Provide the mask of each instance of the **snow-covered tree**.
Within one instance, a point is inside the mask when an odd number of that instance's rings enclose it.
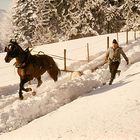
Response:
[[[140,2],[138,0],[134,0],[139,2],[134,7],[134,3],[136,4],[136,2],[129,0],[68,0],[70,1],[64,0],[15,0],[14,12],[13,17],[14,28],[15,28],[14,34],[15,34],[21,43],[26,39],[27,35],[31,40],[34,45],[46,43],[50,43],[55,42],[62,40],[66,40],[84,37],[97,35],[98,34],[103,34],[115,32],[119,32],[121,29],[128,28],[134,28],[139,27]]]
[[[36,25],[36,9],[35,0],[15,0],[14,6],[13,9],[14,9],[13,12],[13,22],[14,30],[14,34],[16,38],[19,42],[24,42],[26,39],[26,37],[30,38],[31,40],[33,36],[35,31]]]
[[[140,28],[140,1],[138,0],[125,0],[125,4],[123,6],[123,14],[126,19],[126,24],[122,30],[131,30],[131,29],[135,30],[139,30]]]

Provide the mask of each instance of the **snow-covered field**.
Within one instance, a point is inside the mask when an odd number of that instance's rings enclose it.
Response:
[[[104,66],[92,73],[91,70],[103,62],[106,49],[106,37],[110,35],[110,44],[112,39],[116,38],[116,34],[105,35],[87,38],[41,46],[35,47],[33,54],[37,51],[42,51],[48,54],[63,56],[63,52],[64,48],[67,49],[67,57],[75,61],[68,61],[68,68],[74,70],[81,70],[85,74],[78,78],[71,80],[71,73],[63,73],[56,84],[49,78],[47,74],[44,74],[43,79],[43,83],[41,87],[36,90],[34,81],[32,85],[26,85],[32,87],[37,92],[37,96],[33,96],[29,93],[24,93],[25,99],[22,101],[18,99],[18,88],[19,78],[13,65],[14,61],[7,65],[4,60],[5,53],[1,54],[0,71],[0,133],[2,134],[0,137],[1,140],[11,139],[26,140],[30,139],[42,140],[46,139],[55,140],[59,139],[70,140],[82,140],[97,139],[101,140],[105,139],[110,140],[117,140],[140,139],[140,111],[139,107],[140,103],[140,96],[139,92],[140,88],[139,83],[140,77],[139,73],[140,69],[140,46],[140,34],[137,32],[137,39],[135,42],[133,32],[129,32],[129,44],[125,45],[125,33],[119,33],[119,42],[125,51],[130,61],[130,65],[126,67],[126,63],[123,59],[120,68],[122,71],[121,76],[116,78],[112,86],[106,85],[102,87],[103,83],[108,82],[109,76],[107,65]],[[90,57],[91,61],[87,64],[86,45],[89,42],[90,50]],[[63,69],[63,61],[55,59],[59,67]],[[11,131],[17,129],[17,130],[9,133],[3,134],[2,133]],[[78,100],[72,101],[77,98]],[[16,129],[22,126],[22,128]],[[68,103],[71,104],[64,105]],[[34,119],[38,120],[33,121]]]

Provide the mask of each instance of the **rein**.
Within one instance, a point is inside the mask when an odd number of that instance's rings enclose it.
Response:
[[[14,66],[17,68],[22,68],[26,67],[26,64],[27,66],[29,59],[29,55],[31,54],[25,54],[25,55],[24,57],[24,53],[21,57],[19,55],[19,58],[18,56],[19,60],[16,59],[16,63],[15,61]],[[23,55],[23,59],[20,60],[20,57],[21,59]]]

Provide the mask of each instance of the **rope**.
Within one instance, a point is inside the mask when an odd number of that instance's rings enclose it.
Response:
[[[33,52],[36,52],[38,54],[41,52],[43,54],[49,55],[50,56],[54,58],[54,59],[63,60],[64,60],[64,57],[56,55],[50,54],[47,53],[47,54],[42,51],[37,52],[39,51],[34,51],[33,49]],[[66,60],[73,61],[78,61],[76,59],[74,60],[75,59],[66,58]],[[78,60],[81,61],[83,60]]]

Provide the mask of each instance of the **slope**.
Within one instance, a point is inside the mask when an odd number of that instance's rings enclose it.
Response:
[[[140,62],[137,62],[130,67],[112,86],[105,86],[92,91],[86,96],[84,96],[78,99],[43,117],[39,119],[35,120],[27,125],[15,131],[0,136],[0,140],[17,140],[15,139],[22,140],[45,140],[43,139],[50,140],[94,140],[101,140],[105,139],[110,140],[133,140],[140,139],[140,96],[139,92],[140,88],[139,84],[140,78]]]
[[[90,42],[90,46],[95,45],[92,60],[88,63],[82,64],[77,60],[74,64],[70,62],[72,68],[78,64],[80,70],[84,71],[85,74],[79,78],[72,80],[70,78],[70,74],[65,74],[60,77],[58,82],[54,83],[53,81],[49,80],[47,75],[44,75],[43,78],[44,83],[40,88],[36,89],[33,83],[32,88],[37,91],[37,95],[33,97],[30,93],[24,94],[26,100],[20,101],[18,98],[18,84],[19,80],[14,68],[13,69],[12,63],[6,65],[3,59],[6,54],[1,54],[2,61],[0,63],[0,78],[1,76],[0,83],[0,133],[8,132],[16,129],[23,126],[36,119],[51,112],[81,96],[89,94],[92,91],[96,91],[95,89],[102,86],[104,82],[107,82],[109,77],[109,72],[106,66],[99,69],[92,73],[91,69],[95,67],[104,60],[104,55],[106,47],[104,45],[106,42],[106,36],[101,36],[90,38],[81,39],[68,42],[45,45],[36,47],[35,49],[44,51],[48,53],[54,52],[54,54],[60,53],[64,48],[71,49],[76,49],[83,45],[86,42]],[[130,65],[140,61],[140,49],[139,42],[140,42],[139,38],[135,41],[131,40],[128,46],[123,43],[126,41],[122,39],[126,37],[122,32],[120,42],[124,44],[120,46],[124,47],[126,53],[130,60]],[[84,58],[84,54],[85,49],[80,49],[78,52],[70,54],[71,57],[76,55],[78,59]],[[126,66],[124,59],[120,67],[122,73],[127,70],[130,66]],[[110,34],[113,39],[116,34]],[[59,62],[59,65],[62,66],[63,62]],[[133,31],[131,35],[133,38]]]

